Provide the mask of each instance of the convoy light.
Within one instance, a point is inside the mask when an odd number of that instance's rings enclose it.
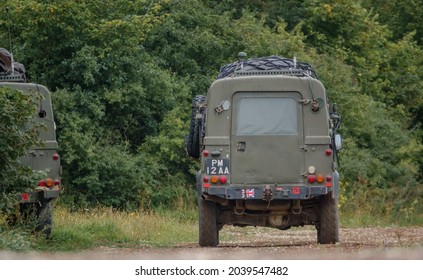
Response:
[[[313,166],[309,166],[308,169],[308,173],[310,174],[314,174],[316,172],[316,168]]]

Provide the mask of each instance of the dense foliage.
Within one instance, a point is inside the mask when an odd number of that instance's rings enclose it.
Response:
[[[275,55],[297,58],[313,65],[329,92],[331,102],[337,102],[343,118],[342,131],[345,141],[341,157],[342,189],[342,211],[352,213],[359,211],[384,215],[405,216],[414,211],[423,212],[422,170],[423,49],[421,15],[423,4],[417,1],[339,0],[317,1],[274,0],[174,1],[120,0],[38,1],[9,1],[15,57],[26,65],[31,80],[44,84],[54,91],[53,98],[64,170],[65,201],[77,205],[101,204],[121,208],[182,207],[193,203],[193,175],[198,165],[185,156],[183,144],[188,128],[191,98],[197,94],[204,94],[222,65],[233,61],[240,50],[252,57]],[[0,21],[0,42],[6,42],[8,21],[2,6]]]
[[[0,87],[0,181],[0,212],[13,212],[17,201],[17,194],[26,187],[30,186],[32,178],[32,171],[20,165],[18,160],[37,140],[36,130],[34,125],[30,125],[32,117],[36,111],[36,103],[32,96],[25,95],[21,92],[2,87]]]

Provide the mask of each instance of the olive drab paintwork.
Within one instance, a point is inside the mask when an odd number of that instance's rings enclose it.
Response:
[[[318,243],[334,243],[338,241],[338,226],[337,197],[339,185],[339,176],[336,170],[335,157],[337,150],[334,144],[336,130],[332,114],[338,116],[337,112],[331,112],[325,88],[318,79],[299,69],[283,71],[246,70],[242,68],[230,76],[218,79],[211,85],[203,102],[197,105],[205,110],[202,126],[203,133],[199,139],[201,168],[197,176],[197,189],[199,196],[200,246],[216,246],[218,242],[218,231],[224,225],[251,226],[264,226],[287,229],[293,226],[314,225],[318,232]],[[277,61],[279,57],[270,57]],[[252,66],[258,61],[251,61]]]
[[[15,90],[18,94],[32,95],[38,106],[36,114],[32,117],[32,123],[25,124],[29,126],[35,124],[37,127],[38,137],[40,144],[32,147],[27,151],[26,155],[19,160],[22,165],[28,166],[35,171],[40,171],[41,175],[40,181],[20,195],[20,213],[23,218],[35,218],[37,221],[35,230],[44,232],[48,238],[51,234],[52,216],[51,201],[59,196],[61,191],[61,179],[62,169],[58,152],[58,144],[56,138],[56,124],[55,124],[50,91],[45,86],[28,82],[25,75],[25,69],[23,65],[13,61],[11,54],[6,49],[0,48],[0,87],[9,88]]]

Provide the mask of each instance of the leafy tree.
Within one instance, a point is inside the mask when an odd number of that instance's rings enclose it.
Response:
[[[416,40],[421,47],[423,43],[423,18],[420,16],[423,12],[423,3],[420,1],[411,1],[389,0],[382,1],[380,0],[366,0],[361,2],[363,2],[363,6],[370,10],[374,10],[378,15],[378,20],[382,23],[388,25],[393,34],[395,39],[399,40],[403,38],[404,34],[413,33],[413,40]]]

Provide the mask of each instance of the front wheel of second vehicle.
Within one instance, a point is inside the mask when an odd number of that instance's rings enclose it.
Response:
[[[216,203],[199,198],[199,245],[202,247],[216,247],[219,243],[219,230],[217,222],[217,212],[218,208]]]
[[[50,239],[51,238],[52,228],[52,209],[51,202],[43,202],[38,208],[37,214],[38,222],[36,229],[36,231],[41,233],[45,235],[46,239]]]

